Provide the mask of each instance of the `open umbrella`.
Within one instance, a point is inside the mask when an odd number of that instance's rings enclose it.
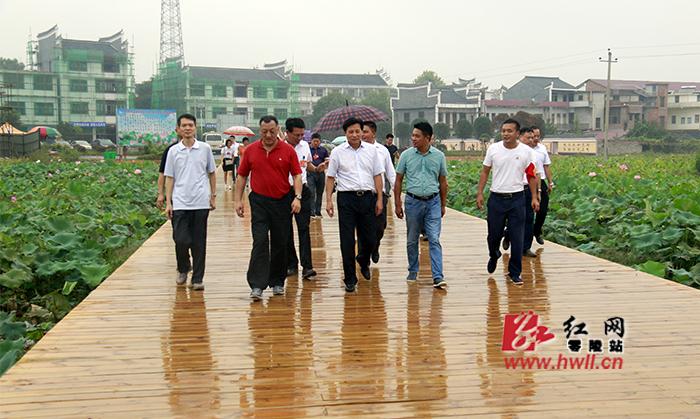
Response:
[[[335,138],[331,143],[336,146],[344,143],[348,141],[347,140],[346,136],[339,136]]]
[[[62,137],[61,133],[57,130],[55,128],[43,126],[37,126],[28,131],[28,133],[32,133],[38,131],[41,139],[42,138],[52,137],[55,138]]]
[[[314,132],[326,132],[341,129],[343,124],[348,118],[353,117],[369,121],[382,121],[390,119],[385,113],[373,107],[364,105],[347,105],[345,106],[331,111],[321,118],[314,128]]]
[[[254,136],[255,134],[252,130],[244,126],[233,126],[224,131],[224,134],[232,136]]]

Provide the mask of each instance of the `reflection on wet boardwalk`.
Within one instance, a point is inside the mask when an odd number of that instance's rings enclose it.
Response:
[[[0,380],[0,417],[306,417],[310,416],[425,417],[488,415],[500,417],[645,416],[700,416],[700,334],[700,292],[547,242],[537,259],[524,261],[524,285],[516,288],[504,280],[503,262],[494,276],[486,274],[485,222],[450,210],[442,231],[449,291],[432,289],[426,243],[422,244],[420,281],[406,284],[405,228],[402,220],[391,219],[372,281],[361,280],[357,294],[346,295],[342,288],[337,219],[312,220],[313,260],[319,274],[313,282],[290,277],[284,297],[272,297],[267,290],[263,303],[250,303],[245,275],[251,245],[248,221],[234,217],[230,192],[219,191],[220,206],[210,217],[206,291],[200,294],[174,285],[174,251],[167,224]],[[571,316],[586,323],[590,338],[605,339],[603,321],[618,315],[626,320],[622,370],[546,370],[506,369],[501,349],[505,314],[533,311],[557,338],[515,358],[568,356],[563,323]]]

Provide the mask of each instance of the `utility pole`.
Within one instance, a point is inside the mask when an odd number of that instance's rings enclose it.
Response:
[[[604,116],[604,158],[606,162],[608,159],[608,135],[610,112],[610,91],[611,69],[611,64],[619,62],[617,58],[613,59],[611,50],[608,47],[608,56],[606,61],[602,57],[598,57],[600,62],[607,62],[607,80],[605,97]]]

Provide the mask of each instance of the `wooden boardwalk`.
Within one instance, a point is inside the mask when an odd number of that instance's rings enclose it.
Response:
[[[312,220],[313,260],[319,275],[313,282],[290,277],[284,297],[272,297],[267,290],[263,303],[250,303],[245,275],[251,244],[248,220],[235,217],[229,192],[219,191],[219,208],[210,215],[205,292],[175,287],[174,252],[169,223],[164,226],[0,380],[0,417],[145,417],[299,417],[318,416],[399,417],[490,416],[506,418],[525,417],[700,417],[700,292],[550,243],[538,250],[539,258],[524,263],[524,287],[515,287],[505,281],[502,260],[495,275],[486,274],[485,222],[450,210],[444,220],[442,240],[449,291],[432,289],[426,243],[422,243],[422,266],[418,283],[406,284],[405,223],[392,217],[371,282],[360,280],[357,294],[347,296],[342,288],[337,219]],[[548,370],[506,369],[501,345],[505,313],[536,312],[557,337],[524,358],[568,355],[563,324],[572,315],[587,324],[588,337],[605,340],[603,320],[616,316],[626,319],[622,370]]]

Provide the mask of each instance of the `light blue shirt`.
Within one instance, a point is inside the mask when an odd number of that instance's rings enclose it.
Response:
[[[436,148],[431,146],[426,154],[421,154],[417,148],[412,147],[404,151],[400,156],[399,162],[396,168],[396,172],[403,175],[406,182],[406,192],[419,196],[429,196],[439,192],[439,176],[447,176],[446,161],[445,154]]]
[[[164,175],[173,178],[173,191],[172,196],[173,210],[187,210],[210,209],[211,188],[208,175],[215,172],[216,168],[211,147],[206,143],[195,140],[192,148],[187,148],[181,141],[176,145],[170,148],[166,162]]]

